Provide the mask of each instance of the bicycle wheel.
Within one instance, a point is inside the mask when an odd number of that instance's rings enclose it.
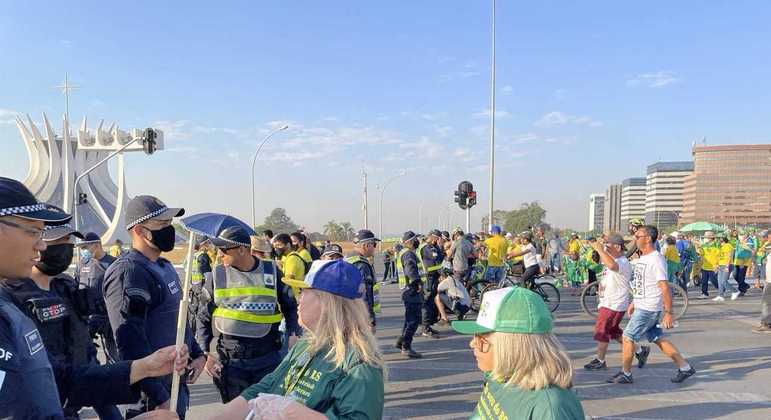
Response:
[[[482,291],[475,287],[471,287],[469,291],[469,296],[471,301],[470,308],[473,311],[478,313],[481,303],[482,295]]]
[[[598,288],[599,284],[599,281],[594,281],[585,286],[582,290],[581,295],[581,306],[584,312],[591,317],[596,318],[598,315],[598,306],[600,297]]]
[[[550,311],[554,313],[559,306],[560,302],[560,294],[558,290],[555,286],[550,283],[541,283],[536,285],[534,291],[539,294],[540,294]]]
[[[672,312],[674,320],[677,320],[682,317],[686,313],[688,306],[688,299],[687,292],[683,288],[676,284],[671,283],[669,284],[672,295]]]

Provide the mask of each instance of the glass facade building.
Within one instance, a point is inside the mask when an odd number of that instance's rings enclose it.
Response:
[[[761,145],[741,145],[695,146],[692,151],[694,164],[694,172],[684,178],[684,207],[681,216],[681,224],[697,221],[710,221],[715,223],[731,225],[740,224],[771,225],[771,144]]]

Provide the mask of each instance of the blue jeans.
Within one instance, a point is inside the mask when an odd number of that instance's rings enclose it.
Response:
[[[498,284],[505,276],[506,272],[505,266],[488,266],[486,273],[486,279],[489,281],[494,282],[494,284]]]
[[[730,290],[730,294],[736,291],[735,290],[729,281],[729,276],[730,274],[729,267],[725,265],[718,266],[718,271],[717,275],[718,279],[718,296],[724,296],[726,290]]]
[[[714,271],[701,269],[701,287],[703,295],[708,295],[708,284],[711,282],[714,288],[719,288],[717,279],[717,275]]]
[[[690,280],[692,268],[693,267],[692,262],[688,261],[682,264],[683,267],[679,283],[682,288],[687,291],[688,284]]]
[[[552,272],[556,272],[561,270],[561,265],[562,257],[560,253],[549,254],[549,267],[551,271]]]
[[[659,325],[660,311],[649,311],[635,308],[635,309],[628,323],[624,329],[623,335],[634,342],[639,342],[644,336],[649,342],[654,343],[663,337],[663,331]]]

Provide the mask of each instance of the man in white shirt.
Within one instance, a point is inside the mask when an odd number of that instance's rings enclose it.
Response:
[[[682,356],[674,345],[664,337],[662,328],[669,329],[673,327],[672,298],[667,277],[667,269],[664,257],[655,249],[655,242],[658,237],[657,227],[646,225],[637,229],[634,236],[636,245],[641,255],[634,265],[632,279],[633,302],[627,310],[630,320],[623,333],[623,343],[622,370],[606,381],[610,383],[633,383],[631,368],[635,344],[645,337],[648,341],[656,344],[679,368],[671,381],[678,384],[697,372]]]
[[[583,367],[588,370],[598,370],[607,368],[605,358],[610,339],[622,343],[621,337],[623,333],[620,324],[631,301],[631,287],[632,267],[625,255],[624,239],[619,233],[613,233],[608,237],[607,242],[595,241],[590,243],[600,256],[600,262],[604,265],[604,270],[600,278],[599,289],[599,309],[594,331],[594,339],[597,343],[596,357]],[[644,346],[637,355],[640,367],[644,366],[650,348]]]
[[[446,325],[449,323],[447,315],[447,309],[453,312],[457,315],[459,320],[462,320],[465,314],[470,308],[471,301],[468,292],[461,282],[452,275],[452,271],[448,269],[449,273],[445,271],[445,277],[439,284],[437,290],[438,292],[434,301],[440,314],[440,323]]]

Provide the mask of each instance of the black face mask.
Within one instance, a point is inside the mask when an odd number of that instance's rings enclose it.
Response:
[[[49,245],[45,251],[41,252],[41,260],[34,266],[37,268],[43,273],[49,276],[55,276],[67,270],[72,261],[74,244],[63,244]]]
[[[156,246],[163,252],[168,252],[174,249],[175,242],[176,238],[176,233],[174,227],[170,225],[164,228],[157,230],[150,230],[151,234],[151,242]]]

